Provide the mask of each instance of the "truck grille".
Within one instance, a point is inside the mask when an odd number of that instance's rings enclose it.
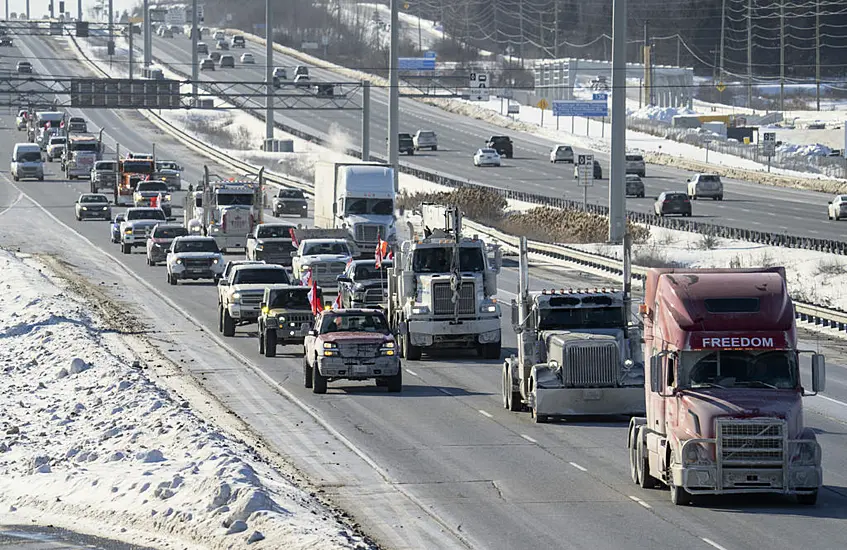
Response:
[[[152,231],[152,227],[134,227],[132,233],[134,236],[141,237],[147,236]]]
[[[364,302],[368,304],[379,304],[385,300],[384,292],[386,292],[381,288],[372,288],[366,290],[364,297]]]
[[[378,240],[378,236],[384,239],[387,237],[385,226],[378,224],[357,224],[355,230],[355,241],[360,242],[375,242]]]
[[[723,467],[770,467],[777,468],[782,467],[784,462],[785,436],[785,422],[781,420],[768,420],[754,419],[750,420],[736,419],[719,420],[716,421],[718,449],[721,463]]]
[[[194,259],[183,259],[183,265],[188,269],[205,269],[210,267],[213,259],[199,258]]]
[[[566,347],[565,360],[562,371],[563,382],[566,387],[614,387],[618,385],[618,377],[620,361],[617,344],[613,342],[603,343],[580,344]]]
[[[339,343],[339,349],[341,357],[375,357],[378,355],[381,344],[367,344],[359,343],[361,344],[349,343]]]
[[[337,283],[337,276],[343,273],[346,267],[346,263],[334,262],[320,262],[311,264],[312,275],[313,275],[319,285],[333,285]]]
[[[261,302],[263,297],[264,291],[249,293],[245,292],[242,292],[241,302],[242,306],[257,307],[259,306]]]
[[[454,314],[454,305],[452,301],[453,293],[448,282],[440,282],[432,284],[433,300],[433,315],[450,315]],[[461,287],[459,293],[459,304],[458,313],[461,315],[472,315],[476,313],[475,302],[475,290],[473,282],[465,282]]]

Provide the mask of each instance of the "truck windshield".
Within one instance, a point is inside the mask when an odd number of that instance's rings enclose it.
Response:
[[[166,217],[163,211],[157,208],[150,208],[148,209],[128,210],[126,214],[126,220],[159,220],[166,221]]]
[[[322,255],[342,255],[349,256],[351,254],[346,242],[337,242],[333,243],[311,243],[305,245],[302,254],[303,256]]]
[[[607,308],[573,308],[539,309],[539,330],[594,328],[619,328],[625,325],[624,311],[623,307],[611,307]]]
[[[217,196],[217,204],[220,206],[227,206],[236,205],[251,206],[253,203],[253,193],[246,194],[228,193],[219,193]]]
[[[442,273],[449,272],[452,266],[453,252],[452,248],[422,248],[415,250],[413,258],[413,271],[417,273]],[[485,268],[485,260],[480,249],[475,247],[461,247],[459,254],[460,272],[482,272]]]
[[[274,290],[270,297],[269,308],[274,309],[284,309],[307,310],[311,310],[312,307],[308,298],[309,288],[302,289],[282,290]]]
[[[294,226],[280,225],[260,225],[258,229],[257,238],[291,238],[291,230]]]
[[[379,215],[389,215],[393,213],[394,206],[392,199],[380,199],[358,198],[354,198],[346,200],[345,207],[345,214],[350,215],[366,215],[370,214]]]
[[[370,332],[388,334],[387,322],[382,314],[374,313],[369,313],[365,314],[361,313],[349,314],[328,314],[324,315],[321,323],[320,334],[325,334],[335,332]]]
[[[99,149],[97,142],[93,142],[79,143],[70,142],[69,147],[73,152],[86,152],[97,153]]]
[[[136,185],[136,190],[140,192],[148,192],[152,191],[166,193],[168,192],[168,186],[163,182],[139,182],[137,186]]]
[[[721,387],[726,388],[752,388],[793,389],[797,387],[799,371],[796,352],[789,350],[771,350],[767,351],[747,350],[699,350],[681,352],[680,369],[680,387],[693,388]]]
[[[284,268],[276,269],[269,269],[263,268],[261,269],[240,269],[235,272],[233,279],[233,284],[290,284],[289,276]]]
[[[387,276],[387,269],[393,266],[393,262],[383,261],[381,270],[375,267],[375,263],[365,264],[360,264],[355,266],[354,277],[356,281],[372,280],[379,279],[385,279]]]
[[[184,239],[174,241],[174,246],[173,250],[175,253],[194,252],[219,253],[219,249],[216,242],[212,239],[192,239],[188,240]]]
[[[123,166],[123,172],[132,173],[149,174],[153,172],[153,166],[152,162],[146,161],[124,161]]]

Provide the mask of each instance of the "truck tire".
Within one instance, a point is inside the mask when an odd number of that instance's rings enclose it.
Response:
[[[305,388],[310,389],[313,385],[313,380],[312,367],[309,366],[307,358],[304,356],[303,362],[304,384]]]
[[[122,253],[125,254],[131,254],[131,247],[129,244],[123,243],[121,245]]]
[[[388,393],[398,393],[402,391],[402,365],[400,365],[397,374],[386,378],[386,383]]]
[[[644,489],[653,489],[658,485],[659,481],[649,473],[649,461],[644,444],[642,431],[644,427],[640,427],[635,432],[636,442],[635,449],[637,461],[636,462],[637,484]]]
[[[177,279],[174,275],[169,273],[168,276],[168,283],[171,285],[177,285],[178,283]]]
[[[277,342],[277,335],[275,331],[265,331],[264,340],[264,348],[265,357],[272,358],[276,356]]]
[[[498,342],[483,344],[482,347],[482,357],[488,360],[499,359],[501,354],[501,341],[496,341]]]
[[[223,317],[222,332],[225,337],[230,337],[234,336],[235,330],[235,323],[233,318],[231,317],[226,308],[223,308]]]
[[[327,390],[327,379],[319,371],[318,367],[314,366],[312,369],[312,389],[314,394],[325,394]]]
[[[221,334],[223,331],[223,308],[221,304],[219,302],[218,329]]]
[[[264,334],[263,330],[260,326],[258,332],[259,353],[260,355],[264,355],[265,351],[265,347]]]
[[[410,340],[411,340],[410,336],[407,334],[403,336],[403,357],[408,360],[412,360],[416,361],[421,359],[422,352],[421,347],[417,346],[411,344]]]
[[[818,490],[814,490],[811,494],[800,494],[796,495],[797,502],[802,505],[812,506],[816,504],[818,496]]]
[[[522,410],[522,404],[520,392],[513,391],[512,382],[513,379],[510,365],[504,362],[503,371],[502,387],[504,402],[504,407],[508,410],[514,412],[518,412]]]

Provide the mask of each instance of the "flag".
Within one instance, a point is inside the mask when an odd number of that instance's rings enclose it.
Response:
[[[342,303],[342,296],[340,292],[336,297],[331,307],[334,310],[342,309],[343,308]]]
[[[312,280],[311,274],[311,270],[307,268],[301,275],[301,277],[300,282],[302,286],[311,286]]]
[[[317,315],[322,309],[320,298],[317,285],[315,280],[311,278],[311,288],[308,294],[308,298],[311,305],[312,311],[314,315]]]
[[[384,241],[378,236],[378,241],[375,253],[375,269],[381,269],[383,260],[393,260],[393,253],[389,247],[388,242]]]
[[[45,129],[50,129],[51,127],[51,121],[47,121],[45,125]]]
[[[299,247],[299,245],[298,241],[296,237],[295,229],[294,228],[290,228],[289,232],[291,237],[293,246],[295,247]]]
[[[158,207],[159,205],[159,201],[160,195],[157,195],[150,198],[150,206],[154,208]]]
[[[60,128],[64,128],[65,124],[64,120],[63,119],[60,123]]]

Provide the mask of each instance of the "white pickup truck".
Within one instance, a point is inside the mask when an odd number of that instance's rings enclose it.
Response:
[[[239,265],[231,270],[228,279],[219,281],[219,330],[225,336],[229,337],[234,336],[236,326],[255,323],[261,312],[261,302],[266,286],[276,284],[290,284],[290,278],[285,268],[279,265],[271,264]]]

